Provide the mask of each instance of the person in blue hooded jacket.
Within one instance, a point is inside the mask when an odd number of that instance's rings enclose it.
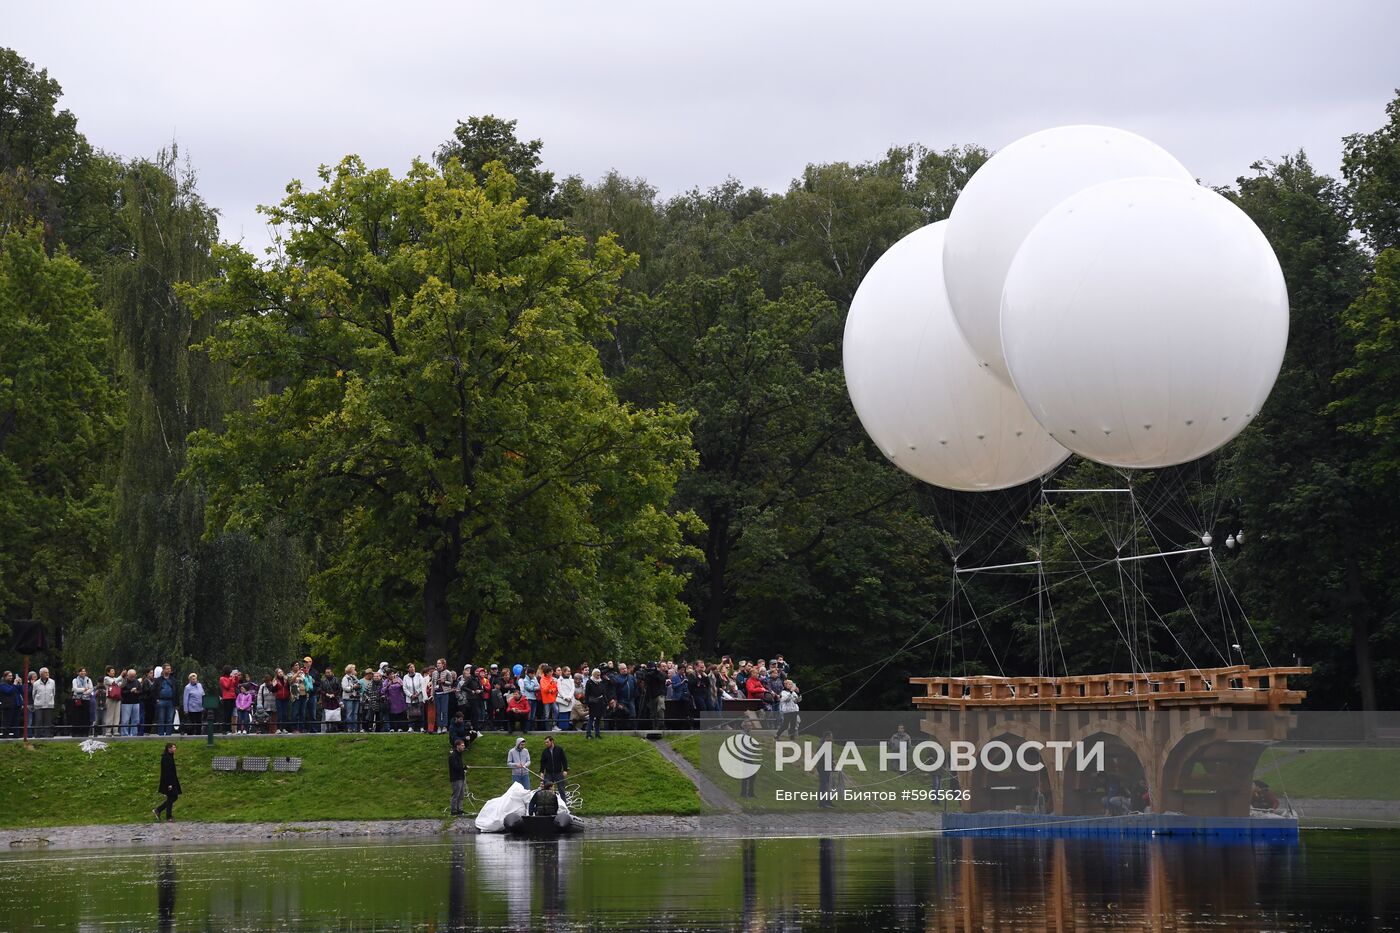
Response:
[[[19,736],[24,706],[24,688],[12,671],[5,671],[0,681],[0,738],[15,738]]]

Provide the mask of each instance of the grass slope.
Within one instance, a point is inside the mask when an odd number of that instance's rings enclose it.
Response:
[[[351,735],[220,739],[212,750],[199,738],[178,740],[177,760],[183,794],[176,806],[177,819],[230,822],[445,818],[449,795],[446,737],[417,734]],[[0,826],[19,827],[123,823],[150,819],[150,808],[161,800],[156,788],[163,743],[152,740],[116,740],[90,758],[73,742],[42,742],[29,749],[11,741],[0,747]],[[700,813],[700,801],[694,785],[644,739],[623,735],[585,742],[581,736],[558,736],[570,759],[570,784],[577,783],[583,799],[582,815]],[[468,790],[480,801],[503,793],[511,776],[503,766],[513,737],[485,735],[468,751]],[[213,773],[210,760],[215,755],[299,756],[304,760],[300,773]],[[530,736],[527,743],[537,767],[544,736]]]
[[[1309,749],[1300,753],[1285,754],[1266,751],[1256,770],[1256,776],[1268,782],[1275,791],[1295,799],[1349,799],[1400,800],[1400,748],[1360,748]]]

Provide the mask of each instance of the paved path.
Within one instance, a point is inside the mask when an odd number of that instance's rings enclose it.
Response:
[[[682,756],[666,740],[657,740],[652,743],[663,757],[674,764],[684,775],[694,783],[705,807],[712,811],[727,813],[741,813],[741,807],[735,800]]]

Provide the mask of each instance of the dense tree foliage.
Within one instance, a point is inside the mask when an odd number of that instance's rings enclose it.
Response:
[[[271,217],[290,231],[278,261],[261,266],[240,249],[223,249],[219,275],[192,294],[204,310],[228,316],[208,350],[244,374],[285,387],[258,399],[252,411],[230,415],[227,430],[196,433],[191,463],[211,495],[211,514],[220,528],[259,530],[278,518],[314,545],[321,565],[313,583],[328,633],[367,649],[394,638],[408,651],[473,656],[481,644],[558,653],[600,643],[620,652],[676,650],[689,620],[677,597],[684,581],[668,562],[682,557],[681,527],[689,518],[669,508],[675,481],[692,460],[686,417],[667,404],[641,409],[618,403],[592,342],[606,333],[606,312],[629,257],[605,238],[587,258],[581,237],[564,235],[561,223],[529,214],[500,163],[488,164],[485,184],[451,161],[440,174],[420,162],[401,180],[347,157],[312,191],[295,184]]]
[[[0,237],[0,491],[0,638],[8,632],[7,620],[35,618],[67,622],[84,586],[103,570],[111,514],[104,452],[118,435],[119,420],[106,347],[107,328],[94,303],[94,283],[79,264],[63,252],[47,255],[40,227],[10,231]]]
[[[987,151],[897,146],[871,162],[809,164],[785,190],[770,193],[735,180],[669,197],[617,170],[594,182],[549,170],[540,139],[520,140],[513,119],[467,116],[426,163],[398,178],[348,157],[267,211],[286,237],[268,262],[218,243],[217,219],[173,154],[126,162],[93,149],[47,73],[0,49],[0,619],[43,618],[62,633],[70,660],[264,664],[306,651],[544,658],[683,651],[785,654],[801,668],[809,703],[903,705],[911,673],[1053,673],[1301,659],[1317,670],[1308,686],[1315,705],[1385,707],[1400,701],[1400,495],[1400,96],[1377,129],[1346,137],[1341,181],[1318,173],[1302,152],[1259,164],[1227,191],[1268,235],[1284,269],[1292,305],[1289,349],[1270,402],[1236,443],[1188,467],[1131,474],[1074,460],[1043,483],[995,494],[958,495],[920,485],[885,462],[865,437],[846,397],[839,348],[848,304],[869,267],[899,236],[945,216]],[[1139,563],[1115,559],[1191,544],[1210,530],[1217,548]],[[1130,488],[1129,494],[1061,496],[1063,488]],[[1000,572],[957,575],[954,567],[1026,563]],[[1226,551],[1219,540],[1243,528],[1245,544]]]
[[[279,660],[296,647],[305,615],[305,561],[286,535],[270,535],[258,541],[243,533],[205,533],[203,492],[180,475],[186,464],[189,433],[198,429],[221,429],[226,413],[247,405],[253,392],[232,383],[228,369],[192,347],[209,333],[218,318],[197,318],[176,292],[179,284],[199,282],[209,274],[217,229],[215,214],[197,196],[193,176],[180,170],[174,150],[123,167],[119,218],[129,253],[108,267],[105,305],[113,327],[113,349],[126,391],[125,426],[114,493],[116,534],[110,574],[84,602],[85,626],[71,647],[74,654],[95,662],[118,657],[191,661],[236,656],[242,664]]]

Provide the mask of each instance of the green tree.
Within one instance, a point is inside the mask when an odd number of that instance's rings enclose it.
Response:
[[[110,518],[105,452],[118,430],[117,399],[107,349],[107,327],[95,305],[93,281],[61,248],[54,256],[46,253],[40,227],[10,231],[0,237],[0,491],[0,626],[17,618],[36,618],[63,628],[73,621],[84,584],[104,566]]]
[[[1268,402],[1249,428],[1226,450],[1225,493],[1239,500],[1239,514],[1249,542],[1236,562],[1244,605],[1268,623],[1273,651],[1287,659],[1296,654],[1315,667],[1310,689],[1316,702],[1339,708],[1358,696],[1364,709],[1378,708],[1373,638],[1382,617],[1384,569],[1376,564],[1377,546],[1387,539],[1393,493],[1375,488],[1361,473],[1365,453],[1357,438],[1342,430],[1342,418],[1333,407],[1341,394],[1334,377],[1350,363],[1352,338],[1344,325],[1343,313],[1362,288],[1366,259],[1352,239],[1346,195],[1334,180],[1316,172],[1303,154],[1255,166],[1255,175],[1239,179],[1237,200],[1267,235],[1282,266],[1290,298],[1290,335],[1283,365]]]
[[[113,247],[118,226],[113,219],[116,208],[116,161],[96,152],[77,128],[77,118],[68,110],[57,107],[62,91],[58,82],[10,49],[0,48],[0,234],[9,229],[25,229],[36,221],[42,225],[46,243],[51,250],[59,243],[67,245],[69,254],[95,272]]]
[[[1348,333],[1353,339],[1353,360],[1339,373],[1337,381],[1346,393],[1335,405],[1339,412],[1350,419],[1343,428],[1365,440],[1365,457],[1357,466],[1366,471],[1370,482],[1379,489],[1393,489],[1400,481],[1400,248],[1384,250],[1378,257],[1366,290],[1347,310],[1345,320]]]
[[[1387,106],[1388,123],[1370,134],[1354,134],[1344,138],[1342,170],[1356,222],[1371,249],[1378,253],[1389,248],[1400,248],[1400,92]]]
[[[305,561],[285,536],[271,535],[259,542],[242,533],[205,535],[203,494],[180,475],[186,463],[188,433],[200,428],[219,428],[227,411],[249,404],[249,392],[231,387],[229,368],[190,348],[208,335],[217,318],[197,320],[176,292],[181,283],[198,282],[209,274],[217,229],[215,213],[199,198],[192,172],[182,171],[174,148],[152,161],[136,160],[123,169],[121,238],[131,244],[129,255],[108,266],[106,306],[112,320],[117,364],[126,393],[126,409],[114,500],[116,531],[111,574],[95,578],[86,600],[83,627],[67,650],[71,659],[91,665],[120,661],[258,665],[280,662],[294,647],[305,619]]]
[[[704,518],[703,560],[688,595],[697,623],[693,641],[704,655],[719,650],[770,649],[785,642],[826,645],[838,658],[855,637],[861,657],[907,630],[904,625],[928,608],[921,596],[947,579],[934,566],[940,536],[911,510],[912,480],[871,457],[847,400],[838,358],[840,315],[835,304],[810,285],[769,300],[754,273],[742,270],[717,278],[691,277],[627,308],[623,322],[637,333],[636,348],[618,382],[623,396],[646,405],[669,399],[696,413],[693,431],[700,464],[677,487],[678,504]],[[902,589],[907,603],[891,598]]]
[[[516,180],[516,194],[527,201],[530,211],[541,216],[557,216],[556,185],[553,173],[541,167],[542,140],[521,141],[515,134],[517,122],[488,114],[459,121],[451,137],[436,150],[434,157],[439,169],[445,168],[448,163],[460,163],[482,186],[487,182],[489,164],[498,163]]]
[[[289,231],[280,259],[265,268],[237,248],[221,249],[219,275],[192,294],[203,310],[228,315],[208,349],[245,375],[277,387],[246,413],[230,415],[225,432],[199,431],[192,440],[192,471],[209,490],[212,527],[259,530],[280,516],[312,545],[319,567],[312,584],[324,634],[348,648],[387,645],[470,658],[480,645],[558,654],[588,645],[638,653],[677,647],[688,618],[677,597],[684,580],[670,564],[683,556],[682,526],[692,519],[667,507],[677,478],[693,460],[686,419],[668,406],[646,411],[618,403],[591,342],[605,334],[609,303],[630,260],[610,239],[599,240],[589,258],[583,238],[564,235],[562,222],[532,216],[501,165],[487,165],[485,185],[451,159],[440,173],[419,162],[401,180],[350,157],[321,173],[322,187],[311,191],[296,182],[270,216]]]

